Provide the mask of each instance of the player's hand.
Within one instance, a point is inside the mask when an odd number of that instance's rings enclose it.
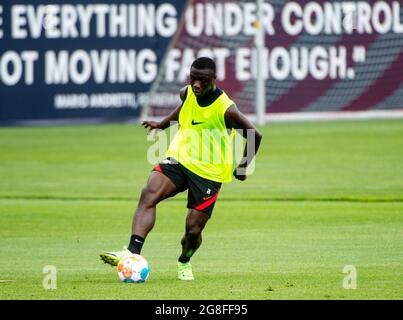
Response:
[[[145,129],[149,129],[149,132],[154,129],[160,129],[160,123],[155,121],[144,121],[143,120],[142,125]]]
[[[245,181],[247,177],[246,172],[246,168],[244,167],[239,167],[234,170],[233,174],[235,178],[241,181]]]

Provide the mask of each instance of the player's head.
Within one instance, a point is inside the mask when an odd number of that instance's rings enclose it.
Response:
[[[207,57],[200,57],[193,62],[190,69],[190,82],[192,89],[196,96],[203,96],[207,92],[215,88],[216,72],[216,67],[215,62],[211,59]]]

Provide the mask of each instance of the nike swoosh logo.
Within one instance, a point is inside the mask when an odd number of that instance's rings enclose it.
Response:
[[[213,197],[211,196],[207,197],[203,197],[203,200],[207,200]]]
[[[205,123],[203,122],[195,122],[193,119],[192,121],[192,125],[195,125]]]

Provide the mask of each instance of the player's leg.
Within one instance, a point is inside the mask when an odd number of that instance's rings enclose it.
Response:
[[[190,263],[190,259],[196,251],[200,246],[202,242],[202,232],[209,219],[209,215],[203,212],[194,209],[190,209],[186,218],[185,233],[181,240],[182,248],[182,252],[178,260],[178,278],[181,280],[194,280],[192,271],[192,267]]]
[[[202,231],[207,223],[209,218],[209,216],[205,213],[194,209],[190,209],[186,218],[185,233],[181,241],[182,249],[182,253],[178,260],[183,263],[188,262],[193,255],[200,246],[202,242]]]
[[[156,206],[159,202],[173,194],[177,189],[175,184],[166,176],[162,173],[157,171],[153,171],[150,176],[146,186],[142,190],[138,205],[133,218],[132,225],[132,235],[128,250],[134,253],[140,254],[143,242],[155,224],[156,216]]]
[[[192,267],[190,263],[190,259],[202,243],[202,232],[207,222],[211,216],[221,185],[220,183],[205,179],[185,169],[184,170],[187,176],[189,192],[188,195],[188,205],[189,211],[186,220],[185,233],[181,241],[182,247],[182,252],[178,260],[178,277],[182,280],[193,280]]]
[[[132,227],[132,233],[129,244],[129,247],[119,251],[110,251],[99,254],[101,258],[104,262],[113,266],[117,265],[119,261],[122,257],[132,253],[140,254],[144,241],[147,235],[154,226],[156,215],[156,207],[157,203],[173,194],[177,191],[177,187],[167,176],[163,174],[159,166],[156,166],[157,170],[152,171],[146,185],[142,190],[138,205],[133,218]]]

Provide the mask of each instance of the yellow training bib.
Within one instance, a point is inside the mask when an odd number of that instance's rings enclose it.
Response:
[[[230,182],[232,179],[233,163],[232,140],[234,134],[234,130],[228,131],[225,124],[224,115],[226,111],[234,103],[224,91],[212,104],[202,108],[198,103],[195,95],[190,85],[187,87],[187,95],[180,112],[179,117],[179,129],[169,147],[166,156],[174,158],[185,167],[194,173],[204,178],[218,182]]]

